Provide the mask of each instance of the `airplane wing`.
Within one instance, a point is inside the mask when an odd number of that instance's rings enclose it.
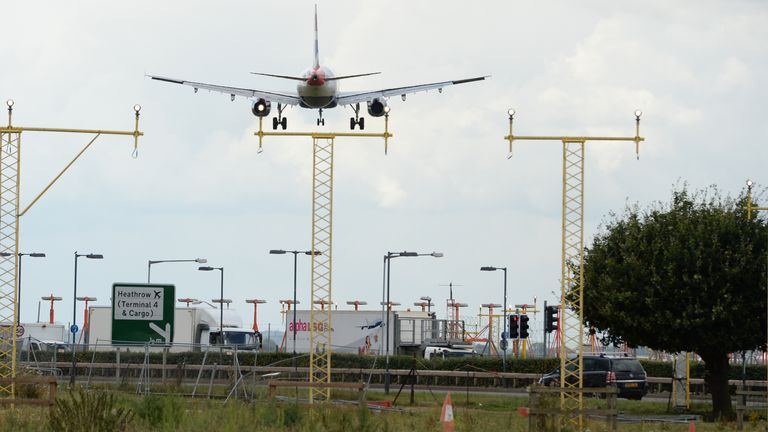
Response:
[[[225,94],[229,94],[234,101],[234,96],[240,96],[248,98],[262,98],[272,102],[281,103],[285,105],[298,105],[300,102],[299,96],[280,93],[264,91],[260,90],[225,86],[170,78],[158,76],[147,75],[150,79],[166,82],[189,86],[194,88],[196,93],[198,89],[204,89]]]
[[[338,105],[348,105],[372,100],[376,98],[383,98],[393,96],[409,94],[436,89],[440,90],[444,87],[472,82],[485,80],[488,76],[482,76],[473,78],[458,80],[440,82],[410,86],[393,88],[371,91],[342,93],[337,99]]]

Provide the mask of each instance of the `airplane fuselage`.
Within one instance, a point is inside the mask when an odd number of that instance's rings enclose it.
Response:
[[[336,106],[336,99],[338,87],[338,82],[335,80],[327,80],[335,75],[328,67],[318,66],[319,67],[306,69],[301,75],[306,80],[297,83],[297,92],[300,99],[302,107],[315,109],[326,108],[331,108]]]

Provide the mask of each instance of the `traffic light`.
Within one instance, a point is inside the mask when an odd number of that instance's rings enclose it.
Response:
[[[555,305],[551,306],[547,306],[545,309],[545,329],[546,333],[550,333],[558,329],[558,306]]]
[[[519,319],[520,325],[519,337],[522,339],[525,339],[529,337],[529,332],[528,334],[529,326],[528,324],[529,318],[527,315],[520,315]]]
[[[519,318],[521,318],[517,315],[515,314],[509,316],[509,338],[512,339],[517,339],[519,336]]]

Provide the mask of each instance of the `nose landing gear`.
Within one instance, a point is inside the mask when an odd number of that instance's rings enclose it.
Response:
[[[323,125],[324,127],[325,123],[323,116],[322,117],[323,112],[322,108],[320,109],[319,110],[319,117],[317,120],[317,124],[318,126]]]

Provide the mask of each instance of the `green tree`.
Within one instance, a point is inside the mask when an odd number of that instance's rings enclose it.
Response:
[[[623,216],[611,214],[603,230],[586,251],[584,271],[584,317],[591,325],[634,346],[643,346],[671,352],[696,352],[705,363],[707,384],[712,395],[714,418],[727,417],[733,413],[727,384],[729,353],[766,346],[766,223],[758,217],[747,221],[744,199],[724,198],[714,186],[692,193],[684,186],[673,191],[670,203],[657,203],[642,211],[637,205],[627,208]]]

